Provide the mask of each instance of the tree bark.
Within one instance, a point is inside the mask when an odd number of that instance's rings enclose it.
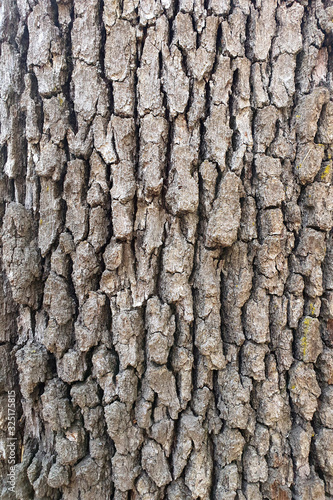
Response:
[[[1,241],[0,422],[2,499],[229,500],[333,499],[333,306],[332,163],[333,123],[332,48],[333,6],[329,0],[123,0],[4,0],[1,13],[0,104],[0,209]],[[15,494],[10,479],[10,406],[15,399]]]

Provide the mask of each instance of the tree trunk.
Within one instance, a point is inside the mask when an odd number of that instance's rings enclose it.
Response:
[[[2,499],[127,500],[232,500],[333,499],[333,308],[332,161],[333,125],[332,44],[333,8],[330,0],[103,0],[4,0],[1,15],[1,128],[0,132],[1,316],[0,347],[1,451]]]

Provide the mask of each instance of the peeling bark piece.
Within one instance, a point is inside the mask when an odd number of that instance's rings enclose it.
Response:
[[[234,173],[228,172],[223,178],[220,185],[218,195],[215,201],[214,201],[207,228],[206,239],[206,245],[212,247],[217,245],[223,247],[231,246],[237,238],[237,234],[240,223],[241,216],[240,197],[240,180]]]
[[[321,230],[328,231],[332,228],[333,222],[333,188],[322,183],[315,182],[311,185],[306,187],[304,198],[304,207],[306,211],[304,215],[304,218],[308,226]]]
[[[195,33],[193,29],[193,24],[192,19],[189,13],[185,13],[181,11],[179,11],[176,16],[174,22],[175,38],[182,49],[184,49],[187,53],[192,50],[196,49],[196,37]]]
[[[263,239],[267,238],[271,236],[282,236],[284,232],[285,227],[283,222],[284,222],[282,210],[278,208],[274,209],[268,209],[261,212],[259,218],[260,235]]]
[[[320,465],[326,476],[330,476],[330,481],[333,474],[332,451],[333,429],[327,429],[323,428],[319,430],[318,434],[315,439],[315,447],[316,455]]]
[[[135,155],[135,149],[136,145],[135,138],[135,124],[133,118],[124,118],[113,115],[111,119],[112,128],[114,136],[115,146],[118,157],[120,161],[129,162],[133,162]]]
[[[287,54],[281,54],[273,65],[271,84],[270,85],[269,90],[271,94],[271,102],[278,108],[284,108],[293,104],[293,96],[295,92],[295,76],[296,61],[294,57]]]
[[[138,494],[142,498],[151,498],[151,500],[158,500],[159,493],[159,489],[152,479],[144,472],[143,472],[138,479],[136,483],[136,489]]]
[[[210,9],[211,8],[215,15],[224,15],[229,13],[230,5],[230,0],[210,0],[209,5]]]
[[[115,374],[116,370],[116,365],[117,361],[115,355],[103,345],[96,347],[93,351],[92,359],[92,363],[93,367],[92,372],[93,377],[97,379],[100,383],[100,379],[105,375],[109,373]]]
[[[59,431],[62,429],[66,429],[70,427],[74,420],[74,414],[68,398],[67,397],[67,387],[60,379],[54,378],[46,383],[44,392],[41,397],[42,403],[42,412],[44,420],[48,423],[53,431]]]
[[[136,53],[135,42],[135,30],[128,21],[119,19],[107,30],[107,34],[105,48],[105,72],[108,79],[118,81],[123,81],[128,76],[133,64]]]
[[[193,317],[193,301],[190,286],[188,282],[188,278],[191,272],[193,263],[193,246],[186,240],[181,231],[179,225],[179,219],[175,219],[172,224],[165,245],[162,256],[163,266],[161,280],[161,287],[162,297],[165,302],[179,304],[182,315],[186,321],[192,321]]]
[[[109,197],[108,194],[109,189],[107,175],[107,170],[106,166],[98,154],[94,151],[91,156],[90,161],[90,171],[89,188],[87,194],[87,201],[90,206],[94,208],[98,206],[104,207],[108,206]]]
[[[160,53],[154,27],[150,27],[144,44],[140,68],[138,68],[138,109],[141,116],[143,116],[147,113],[151,113],[155,116],[163,114],[163,97],[161,92],[160,69],[160,60],[159,62]]]
[[[320,324],[317,318],[313,318],[309,316],[305,316],[300,323],[297,331],[296,342],[296,355],[299,360],[306,362],[316,362],[317,358],[323,349],[319,328]]]
[[[43,99],[43,116],[44,120],[43,125],[43,133],[46,137],[50,134],[52,143],[59,145],[64,140],[69,124],[68,125],[69,115],[68,104],[64,95],[59,93],[57,96],[52,97],[49,99]]]
[[[220,299],[220,275],[216,259],[217,253],[206,249],[201,241],[198,246],[197,261],[196,263],[197,269],[194,276],[194,286],[196,293],[196,298],[194,302],[195,311],[198,316],[195,322],[195,332],[194,342],[200,353],[206,357],[207,362],[211,369],[223,369],[226,363],[224,355],[220,329],[221,322],[220,313],[221,306]]]
[[[277,0],[269,0],[262,3],[261,8],[258,12],[252,5],[251,8],[249,29],[249,36],[250,40],[249,47],[250,47],[249,54],[252,59],[257,60],[265,60],[269,52],[271,46],[271,42],[274,35],[276,26],[275,13],[277,5]]]
[[[93,290],[97,285],[97,279],[100,268],[100,264],[92,246],[86,241],[82,241],[77,247],[74,259],[73,260],[73,272],[72,276],[75,290],[81,304],[88,295],[89,291]]]
[[[260,343],[265,343],[269,338],[269,297],[263,289],[259,289],[256,295],[255,295],[245,304],[245,314],[244,318],[245,322],[245,334],[248,339]]]
[[[22,96],[22,105],[26,112],[26,135],[27,141],[31,143],[38,144],[40,140],[42,131],[42,112],[41,99],[38,99],[34,92],[34,88],[35,80],[32,74],[26,74],[24,80],[25,86],[25,90]]]
[[[322,161],[324,157],[324,148],[321,146],[311,142],[304,144],[300,144],[298,148],[295,163],[295,173],[299,180],[302,185],[305,185],[312,182],[315,178],[321,167]]]
[[[52,271],[57,275],[67,278],[69,274],[69,260],[68,256],[64,253],[60,245],[58,245],[58,247],[53,253],[51,259],[51,271]]]
[[[48,1],[42,5],[35,5],[27,21],[28,31],[30,35],[29,40],[29,47],[27,57],[27,62],[28,66],[33,65],[38,82],[39,92],[43,95],[49,95],[54,92],[61,91],[61,87],[65,84],[67,67],[64,49],[64,39],[62,39],[60,30],[53,22],[52,2]]]
[[[202,355],[206,356],[212,369],[224,369],[226,362],[223,352],[222,341],[220,336],[220,332],[215,323],[215,322],[207,320],[205,322],[199,319],[196,326],[195,343],[199,350]]]
[[[208,498],[211,490],[212,465],[211,446],[207,439],[200,451],[193,450],[190,457],[188,464],[185,471],[185,483],[191,492],[192,494],[192,498],[196,498],[200,497],[204,498]]]
[[[319,123],[318,132],[320,142],[326,144],[330,144],[333,140],[333,102],[331,99],[323,108],[321,116]]]
[[[284,416],[283,414],[284,406],[284,402],[281,396],[276,388],[269,382],[263,382],[261,389],[263,391],[258,395],[259,399],[258,416],[258,421],[264,424],[269,427],[273,427],[277,422],[281,421]]]
[[[48,485],[52,488],[59,488],[65,485],[69,485],[69,472],[67,467],[57,462],[56,463],[52,465],[49,471],[49,472],[47,480]]]
[[[221,314],[223,323],[226,326],[222,333],[224,342],[230,342],[238,345],[242,345],[245,339],[241,315],[242,315],[241,309],[249,298],[252,286],[252,280],[253,274],[250,263],[247,256],[247,245],[237,241],[228,251],[224,265],[225,270],[221,277],[223,285],[222,302]]]
[[[107,210],[99,206],[91,208],[89,219],[89,229],[88,240],[92,245],[97,253],[104,247],[107,241],[109,233],[109,228],[110,222]]]
[[[112,477],[116,488],[122,492],[125,492],[134,488],[134,481],[140,472],[140,468],[137,456],[127,455],[123,455],[117,452],[116,452],[112,459]]]
[[[73,235],[76,244],[84,238],[87,232],[88,212],[88,208],[84,198],[84,194],[86,191],[86,168],[85,163],[81,160],[75,160],[68,162],[67,171],[64,183],[64,196],[67,204],[66,221],[66,225]]]
[[[188,51],[188,65],[193,75],[198,81],[202,81],[204,79],[209,79],[215,61],[216,45],[216,37],[218,26],[218,18],[214,16],[207,16],[205,23],[205,27],[202,32],[200,46],[195,50]]]
[[[100,42],[101,37],[99,27],[99,7],[98,0],[89,0],[88,4],[81,0],[75,2],[74,17],[75,15],[71,36],[73,57],[82,59],[88,64],[96,64],[99,58]]]
[[[133,369],[126,369],[118,374],[116,377],[116,392],[119,397],[120,401],[126,403],[127,408],[131,408],[137,398],[138,388],[138,379]]]
[[[247,427],[250,416],[251,410],[249,403],[251,389],[249,380],[241,379],[236,369],[227,364],[227,368],[223,371],[219,371],[218,375],[219,395],[220,393],[218,407],[222,417],[228,424],[232,428],[246,429]]]
[[[115,270],[121,265],[123,257],[123,243],[116,242],[118,241],[113,237],[108,245],[105,250],[103,257],[105,264],[106,268],[110,270]]]
[[[162,447],[164,451],[166,456],[169,457],[171,452],[171,448],[173,443],[174,437],[174,422],[166,418],[152,425],[151,430],[151,438],[158,442]]]
[[[148,386],[157,394],[161,403],[168,407],[171,418],[176,419],[180,410],[179,400],[177,395],[176,388],[175,378],[172,372],[165,367],[161,367],[149,366],[146,373],[147,381]]]
[[[57,369],[59,377],[65,382],[70,383],[77,381],[81,381],[84,379],[84,375],[87,369],[86,356],[78,351],[74,349],[69,349],[63,356],[61,359],[57,360]]]
[[[146,326],[148,330],[147,345],[148,359],[158,364],[166,364],[168,359],[170,347],[172,346],[175,329],[175,320],[171,313],[170,307],[166,304],[162,304],[156,296],[147,301],[146,318]]]
[[[161,192],[163,185],[163,177],[166,160],[166,152],[168,125],[167,121],[161,117],[155,117],[151,114],[147,114],[141,121],[140,134],[140,153],[139,162],[144,185],[144,189],[146,196],[156,196]]]
[[[189,129],[194,129],[205,116],[205,109],[206,87],[204,81],[197,82],[195,79],[193,86],[192,95],[193,99],[188,110],[187,117]]]
[[[328,428],[333,429],[333,416],[331,411],[333,400],[333,388],[329,386],[323,389],[321,396],[321,400],[319,404],[318,412],[318,416],[321,423],[324,427]]]
[[[58,325],[54,318],[50,317],[46,328],[42,336],[41,341],[50,352],[55,354],[58,357],[60,357],[67,351],[71,344],[73,336],[72,333],[72,320],[64,325]]]
[[[128,202],[123,203],[117,200],[112,200],[112,223],[115,236],[120,240],[126,241],[130,241],[132,239],[133,229],[134,206],[132,200]]]
[[[40,182],[41,186],[40,201],[40,214],[38,236],[38,245],[43,257],[49,252],[57,237],[61,229],[62,219],[63,205],[58,188],[58,185],[50,179],[44,179],[42,178]]]
[[[325,238],[325,234],[319,231],[315,230],[311,228],[306,228],[302,231],[298,247],[297,245],[296,255],[302,257],[307,257],[312,254],[316,259],[321,262],[324,259],[326,251]]]
[[[106,93],[105,85],[99,76],[97,68],[94,66],[89,65],[79,59],[75,61],[71,84],[72,92],[73,93],[74,107],[75,112],[86,122],[90,123],[97,112],[97,107],[100,99],[104,98],[103,93]]]
[[[249,482],[255,483],[258,482],[266,482],[268,475],[268,470],[267,463],[264,457],[260,457],[257,453],[254,447],[248,446],[244,453],[243,460],[245,475],[245,479]]]
[[[108,164],[114,163],[117,158],[113,143],[113,133],[111,120],[108,121],[107,118],[97,115],[94,119],[93,126],[92,126],[94,137],[94,145],[96,149],[100,154],[105,162]],[[95,156],[95,162],[98,161]]]
[[[124,204],[129,201],[133,199],[135,192],[136,187],[135,183],[134,170],[133,165],[128,161],[122,161],[112,168],[113,185],[111,190],[112,202],[115,200],[119,201]]]
[[[176,445],[172,456],[173,468],[173,474],[176,479],[181,476],[190,456],[192,449],[200,450],[205,439],[205,431],[201,425],[200,419],[189,412],[186,414],[182,414],[180,420],[178,436],[176,438]]]
[[[142,448],[142,463],[143,467],[154,481],[159,487],[163,486],[171,482],[172,478],[169,469],[167,461],[163,451],[162,447],[153,440],[149,440]]]
[[[50,316],[55,319],[58,325],[64,325],[69,322],[70,322],[75,311],[75,304],[71,296],[67,282],[64,278],[53,273],[51,273],[46,282],[44,292],[44,299],[43,303]]]
[[[298,3],[287,5],[283,4],[279,6],[276,12],[276,17],[278,25],[278,33],[273,42],[272,56],[275,58],[277,55],[285,53],[296,55],[302,48],[302,43],[303,45],[302,36],[301,25],[304,7]]]
[[[319,478],[312,469],[310,477],[306,479],[298,478],[295,487],[295,492],[303,498],[307,500],[310,500],[311,498],[315,498],[319,500],[325,500],[325,492],[324,481]]]
[[[74,407],[78,406],[82,409],[87,408],[93,408],[97,406],[99,402],[98,389],[96,382],[89,378],[86,382],[82,383],[78,383],[73,385],[70,392],[72,400]]]
[[[240,479],[236,464],[230,464],[219,470],[217,475],[216,488],[216,496],[220,495],[220,497],[227,500],[231,500],[235,498],[236,492],[240,486]],[[242,497],[239,495],[240,499]]]
[[[189,490],[186,486],[183,478],[179,478],[177,481],[173,481],[167,488],[167,497],[165,497],[169,500],[173,499],[178,500],[185,500],[190,497],[191,494]]]
[[[49,178],[51,177],[53,181],[59,181],[64,168],[66,162],[66,158],[65,151],[59,147],[51,141],[46,141],[43,137],[40,145],[41,149],[40,154],[40,158],[36,166],[36,172],[39,176]]]
[[[189,80],[182,68],[182,55],[178,48],[173,45],[170,50],[166,47],[164,45],[162,50],[163,58],[163,72],[162,79],[163,87],[167,96],[167,101],[171,118],[179,114],[184,112],[189,98]]]
[[[224,104],[222,105],[228,105],[229,97],[230,96],[233,79],[233,72],[231,68],[231,58],[221,55],[217,57],[217,65],[216,69],[213,74],[210,83],[211,94],[213,103],[216,105]]]
[[[234,58],[238,56],[244,56],[244,48],[246,37],[246,33],[244,29],[246,16],[241,9],[236,7],[233,11],[231,15],[228,16],[228,20],[222,22],[222,50],[226,53],[231,57]]]
[[[273,106],[266,106],[258,110],[254,118],[254,138],[255,152],[261,153],[265,153],[267,148],[269,147],[273,140],[275,136],[277,117],[278,119],[278,113],[277,109]]]
[[[258,155],[255,159],[255,164],[257,180],[257,186],[258,202],[259,208],[265,208],[277,206],[280,206],[285,199],[285,192],[283,184],[280,179],[280,175],[282,171],[280,159],[278,159],[267,156]]]
[[[251,65],[251,82],[253,86],[253,92],[251,97],[253,105],[257,108],[261,108],[269,104],[269,100],[267,88],[268,82],[268,78],[265,71],[266,63],[261,63],[257,62]]]
[[[43,345],[35,341],[30,341],[16,353],[16,359],[20,375],[20,382],[22,394],[25,399],[29,399],[36,386],[41,382],[45,382],[46,378],[48,358],[47,351]]]
[[[121,116],[126,117],[133,117],[134,113],[135,97],[135,86],[134,73],[132,72],[128,78],[121,82],[113,82],[114,113]]]
[[[241,356],[242,362],[242,374],[251,377],[255,380],[265,380],[265,356],[268,351],[266,345],[258,345],[251,342],[245,342],[242,348],[242,352]]]
[[[200,165],[199,170],[200,176],[200,180],[202,179],[203,186],[202,193],[204,212],[206,218],[211,210],[212,206],[215,196],[215,188],[218,175],[217,169],[215,165],[206,160]]]
[[[225,163],[226,153],[231,144],[232,132],[229,126],[229,111],[227,106],[223,104],[212,107],[211,113],[205,122],[205,130],[206,128],[205,141],[209,160],[217,162],[222,172],[225,170]]]
[[[75,134],[71,127],[68,130],[67,136],[69,149],[69,152],[75,156],[81,158],[88,159],[93,149],[93,128],[90,123],[87,123],[84,119],[79,113],[77,116],[77,131]]]
[[[78,482],[80,487],[80,491],[89,491],[89,494],[101,494],[105,493],[100,490],[100,486],[103,487],[103,485],[99,482],[101,478],[101,468],[97,464],[90,456],[85,456],[79,463],[75,465],[74,470],[75,470],[76,478]],[[96,487],[97,483],[100,485]]]
[[[41,261],[36,239],[33,232],[33,220],[30,211],[26,210],[20,203],[10,203],[7,207],[3,221],[2,236],[4,265],[11,287],[14,300],[24,305],[28,305],[34,309],[37,309],[40,295]]]
[[[56,449],[58,456],[59,462],[64,465],[73,465],[77,462],[84,457],[86,450],[86,434],[83,428],[77,425],[74,425],[66,431],[65,435],[57,435],[56,442]]]
[[[196,139],[195,134],[191,135],[187,127],[186,121],[183,117],[179,117],[175,120],[174,133],[171,155],[171,168],[169,176],[169,184],[166,195],[166,200],[169,210],[175,215],[181,214],[185,212],[195,212],[198,206],[199,201],[198,186],[198,179],[197,172],[193,171],[196,165]]]
[[[319,370],[319,380],[322,381],[326,382],[328,384],[332,385],[333,377],[333,351],[330,349],[324,348],[324,350],[318,357],[316,365]]]
[[[143,360],[143,352],[142,348],[143,336],[143,323],[142,318],[138,310],[133,310],[131,311],[122,311],[117,314],[113,315],[113,324],[112,329],[114,346],[119,356],[119,360],[121,369],[126,369],[129,365],[140,371]]]
[[[109,333],[107,327],[110,320],[107,308],[105,295],[95,292],[89,292],[88,298],[83,305],[75,327],[75,334],[78,346],[81,351],[86,352],[92,347],[98,344],[102,339],[105,341],[109,338]]]
[[[215,437],[215,458],[221,467],[224,467],[234,461],[238,461],[241,459],[245,442],[245,441],[241,433],[236,429],[231,429],[227,426],[222,432]]]
[[[291,397],[297,412],[305,419],[311,421],[313,414],[317,408],[317,398],[320,396],[321,392],[320,388],[317,382],[315,372],[312,365],[298,361],[293,364],[290,370],[289,389],[291,393]]]
[[[117,401],[104,408],[105,418],[109,434],[115,444],[118,453],[125,455],[129,453],[134,453],[141,444],[143,439],[142,434],[142,430],[132,424],[129,413],[126,408],[125,404]]]
[[[41,452],[37,452],[37,453],[33,458],[31,463],[27,469],[27,475],[30,482],[34,489],[36,495],[40,497],[46,497],[51,495],[52,491],[47,482],[47,478],[49,470],[51,466],[51,461],[50,457],[46,455]]]
[[[298,468],[302,468],[307,475],[309,475],[310,471],[308,462],[310,450],[312,429],[309,425],[306,430],[301,427],[297,425],[292,428],[290,435],[290,442],[292,450],[293,458],[295,463]]]
[[[306,143],[314,140],[317,130],[317,124],[324,104],[328,102],[329,97],[327,89],[320,87],[321,88],[316,88],[309,94],[302,96],[299,100],[299,102],[295,110],[295,114],[292,121],[292,126],[296,126],[296,136],[301,143]]]
[[[136,285],[133,291],[135,299],[135,306],[141,306],[146,299],[154,293],[156,272],[158,265],[159,250],[163,243],[163,233],[165,225],[165,214],[157,202],[154,202],[149,205],[138,203],[137,217],[135,225],[137,237],[135,243],[135,248],[138,258],[136,272],[137,280]]]

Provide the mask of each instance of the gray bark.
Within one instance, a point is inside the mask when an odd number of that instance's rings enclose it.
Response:
[[[220,500],[303,500],[333,498],[333,292],[332,175],[333,113],[332,50],[333,6],[329,0],[155,0],[4,0],[1,8],[0,107],[0,222],[1,228],[0,301],[0,463],[2,499],[127,500]],[[10,492],[7,402],[10,391],[16,390],[16,493]]]

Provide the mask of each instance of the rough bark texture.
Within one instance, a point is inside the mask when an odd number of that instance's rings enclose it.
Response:
[[[302,500],[333,498],[333,250],[332,217],[333,68],[332,51],[333,6],[329,0],[4,0],[1,10],[0,191],[1,253],[0,418],[2,499],[127,500],[247,499]],[[14,388],[17,393],[17,437],[16,496],[10,492],[7,479],[7,392]]]

